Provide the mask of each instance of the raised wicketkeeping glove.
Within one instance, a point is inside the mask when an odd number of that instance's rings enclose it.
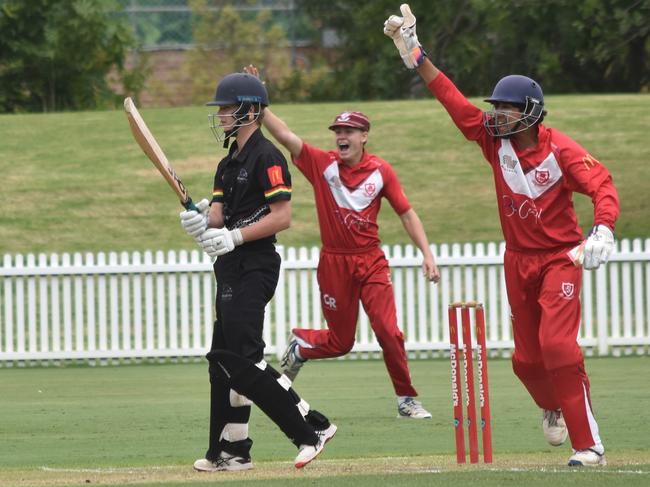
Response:
[[[418,40],[416,32],[416,19],[410,9],[409,4],[403,4],[399,7],[403,17],[392,15],[384,22],[384,34],[391,38],[396,46],[406,67],[410,69],[414,69],[421,65],[426,54]]]
[[[600,224],[593,227],[585,243],[583,257],[584,257],[583,264],[584,269],[596,269],[602,264],[607,263],[614,248],[614,236],[611,230],[605,225]]]
[[[214,228],[210,228],[203,232],[198,239],[201,246],[206,253],[213,259],[232,251],[237,246],[243,244],[243,238],[240,230],[238,229],[229,230],[225,227],[220,229]]]
[[[183,228],[192,238],[197,239],[207,228],[209,203],[207,199],[204,199],[195,205],[199,210],[199,212],[192,210],[187,210],[180,213],[180,220]]]

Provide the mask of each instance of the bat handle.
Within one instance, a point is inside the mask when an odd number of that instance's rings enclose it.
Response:
[[[189,211],[195,211],[200,214],[200,211],[196,206],[192,200],[191,197],[188,197],[187,201],[181,203],[184,208]]]

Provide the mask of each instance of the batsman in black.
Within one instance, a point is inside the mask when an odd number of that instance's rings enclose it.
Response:
[[[316,457],[336,431],[336,426],[297,395],[287,377],[279,373],[265,362],[263,334],[264,310],[274,294],[278,280],[281,260],[275,249],[276,233],[289,227],[291,216],[291,179],[286,160],[282,154],[262,133],[259,125],[269,100],[265,87],[256,77],[242,73],[234,73],[225,77],[219,84],[214,99],[207,105],[219,107],[218,112],[210,115],[210,125],[218,139],[228,148],[230,137],[235,139],[226,157],[220,162],[215,175],[212,201],[203,200],[197,204],[199,211],[181,212],[181,222],[185,230],[198,241],[206,253],[215,259],[214,270],[217,281],[216,313],[211,350],[207,355],[211,386],[210,431],[209,447],[205,457],[196,461],[193,468],[200,471],[241,470],[252,468],[250,452],[252,441],[248,435],[248,425],[252,402],[264,411],[299,449],[294,465],[299,469]]]

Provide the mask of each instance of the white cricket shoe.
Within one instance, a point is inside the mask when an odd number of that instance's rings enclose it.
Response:
[[[431,413],[426,410],[419,401],[417,401],[412,397],[408,396],[403,399],[398,398],[398,413],[397,418],[424,419],[431,419],[432,417]]]
[[[295,467],[299,469],[304,467],[318,456],[323,450],[325,445],[335,434],[337,430],[337,425],[331,424],[326,430],[317,430],[315,431],[319,438],[317,445],[302,445],[299,447],[299,451],[294,461]]]
[[[542,424],[544,436],[550,445],[555,446],[560,446],[565,442],[568,436],[568,431],[561,410],[543,410],[543,419]]]
[[[250,457],[246,458],[238,456],[231,455],[222,451],[219,457],[215,462],[204,458],[195,461],[193,468],[198,471],[205,472],[228,471],[239,471],[252,469],[253,465]]]
[[[599,444],[587,449],[578,451],[574,451],[573,455],[569,459],[568,466],[603,466],[607,464],[604,453],[604,448],[602,444]]]
[[[293,382],[295,379],[306,360],[297,356],[297,349],[301,344],[301,340],[293,334],[291,333],[287,347],[281,359],[280,364],[283,374],[285,375]]]

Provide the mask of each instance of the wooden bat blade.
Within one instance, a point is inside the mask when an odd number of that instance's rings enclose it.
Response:
[[[144,121],[131,98],[127,97],[124,101],[124,107],[130,127],[133,136],[140,147],[179,197],[182,205],[188,209],[196,209],[183,183],[169,163],[164,153]]]

